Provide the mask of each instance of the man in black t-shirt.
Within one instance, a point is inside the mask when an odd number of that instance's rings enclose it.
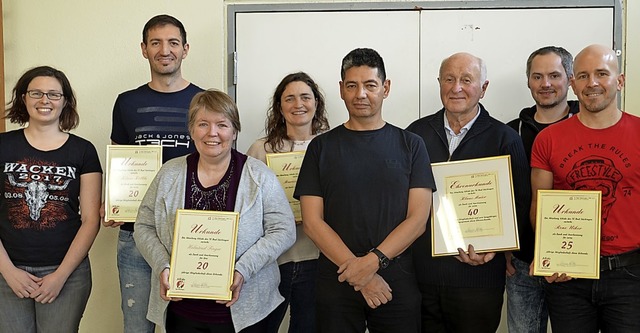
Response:
[[[319,273],[316,292],[318,332],[362,332],[366,326],[374,332],[420,332],[420,297],[412,265],[411,253],[406,251],[414,240],[424,232],[431,201],[431,194],[435,186],[425,145],[419,137],[385,122],[381,114],[383,100],[389,95],[390,83],[386,78],[383,60],[376,51],[369,49],[354,49],[342,61],[340,92],[349,113],[348,121],[328,132],[318,136],[310,143],[301,168],[294,196],[300,198],[305,232],[321,250],[318,266]]]

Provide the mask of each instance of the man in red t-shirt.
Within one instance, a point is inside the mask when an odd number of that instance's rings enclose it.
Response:
[[[640,257],[640,207],[634,194],[640,187],[640,118],[623,112],[617,108],[616,100],[617,94],[624,86],[624,75],[620,73],[616,53],[609,48],[599,45],[591,45],[582,50],[576,57],[574,63],[574,76],[571,81],[572,88],[580,103],[580,111],[576,116],[544,129],[535,139],[531,155],[533,197],[531,209],[531,220],[536,222],[537,189],[579,190],[597,190],[602,192],[600,280],[574,279],[564,273],[558,273],[546,278],[545,292],[553,331],[564,332],[598,332],[598,330],[616,332],[640,332]]]

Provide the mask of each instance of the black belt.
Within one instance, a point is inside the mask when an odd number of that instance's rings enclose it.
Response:
[[[640,264],[640,248],[632,251],[610,256],[600,256],[600,271],[607,271],[629,266]]]

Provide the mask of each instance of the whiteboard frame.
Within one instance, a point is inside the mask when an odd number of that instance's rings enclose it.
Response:
[[[407,11],[445,9],[512,9],[545,8],[613,8],[614,35],[613,39],[619,62],[621,61],[623,43],[622,34],[622,5],[620,0],[495,0],[491,1],[432,1],[410,2],[358,2],[328,3],[268,4],[227,4],[227,55],[226,59],[227,65],[227,93],[236,100],[236,64],[235,60],[236,40],[236,15],[240,13],[264,12],[299,12],[322,11],[326,12],[347,11],[375,11],[386,10],[395,11],[402,10]]]
[[[275,58],[272,66],[255,68],[263,52],[272,48],[273,43],[271,35],[291,34],[300,38],[296,30],[288,31],[287,26],[304,25],[308,22],[318,28],[308,28],[300,30],[315,34],[326,39],[337,34],[325,25],[335,20],[345,26],[362,27],[362,18],[371,13],[372,20],[381,15],[391,18],[406,15],[418,17],[418,38],[415,43],[402,45],[397,42],[413,40],[414,29],[406,29],[410,20],[390,20],[387,25],[377,25],[372,31],[361,31],[365,38],[358,41],[379,50],[384,57],[388,55],[387,68],[394,68],[394,73],[413,73],[412,66],[420,67],[416,85],[413,75],[400,75],[390,73],[389,77],[395,83],[392,88],[392,98],[385,103],[389,110],[410,110],[406,112],[386,112],[385,120],[400,127],[405,127],[413,121],[436,111],[442,107],[436,96],[437,87],[433,87],[437,74],[422,62],[425,44],[423,25],[433,21],[424,19],[430,16],[435,18],[459,11],[464,18],[463,27],[478,19],[484,29],[479,32],[478,39],[487,38],[485,31],[500,30],[500,26],[480,18],[493,11],[502,18],[501,10],[524,13],[529,9],[550,11],[550,22],[558,22],[557,30],[561,37],[562,24],[570,24],[574,19],[579,23],[559,40],[549,42],[565,46],[562,40],[570,37],[578,31],[587,33],[581,37],[585,44],[600,43],[616,48],[619,61],[622,57],[622,9],[621,0],[496,0],[492,1],[432,1],[411,3],[407,2],[353,2],[298,4],[227,4],[227,92],[237,102],[246,123],[233,146],[244,152],[254,140],[264,135],[264,115],[269,105],[268,99],[279,78],[289,72],[274,74],[284,67],[288,67],[291,61],[283,63],[287,58]],[[517,117],[518,109],[531,104],[529,91],[524,86],[516,88],[521,80],[511,76],[501,67],[497,71],[489,69],[489,79],[508,76],[508,81],[496,79],[485,101],[492,115],[500,121],[506,122]],[[318,59],[304,58],[291,68],[308,72],[324,90],[330,126],[334,127],[347,120],[342,101],[336,98],[332,80],[327,77],[327,68],[322,67],[320,75],[315,71],[316,67],[304,61]],[[605,14],[584,16],[587,21],[600,17],[606,24],[604,32],[601,26],[589,34],[589,26],[579,19],[585,14],[598,11]],[[407,34],[407,38],[378,39],[370,37],[382,33],[380,26],[385,26],[385,35],[397,26],[399,34]],[[249,30],[255,28],[255,23],[259,25],[266,23],[266,38],[259,38]],[[500,95],[505,93],[517,100],[530,100],[522,104],[511,102],[501,103]],[[461,49],[456,51],[473,50],[475,32],[471,34],[470,44],[460,44]],[[565,43],[570,52],[576,53],[583,47],[580,43]],[[520,26],[517,20],[505,19],[506,24],[517,24],[517,29],[526,34],[529,26]],[[492,53],[477,54],[494,65],[498,61]],[[565,16],[555,14],[554,8],[560,12],[575,9],[575,13],[569,11],[568,21],[559,21]],[[446,31],[454,32],[458,27],[449,25],[451,20],[441,22]],[[521,44],[516,50],[519,58],[525,59],[531,51],[523,52]],[[337,39],[331,51],[341,50],[343,40]],[[544,17],[537,16],[538,21],[528,24],[535,29],[535,24],[545,24]],[[618,104],[623,108],[624,93],[617,96]],[[532,50],[544,45],[536,43],[532,35]],[[404,59],[403,55],[413,56],[417,54],[417,62],[410,62],[416,59]],[[328,19],[314,21],[313,17],[322,17],[326,13]],[[338,63],[342,55],[330,55]],[[523,67],[518,64],[516,71],[524,73]],[[246,54],[255,54],[248,63]],[[435,58],[442,58],[448,54],[443,55],[436,52]],[[486,44],[495,46],[490,38]],[[576,98],[570,89],[571,100]],[[398,54],[397,50],[405,50],[404,54]],[[245,92],[252,92],[250,97],[245,96]],[[417,51],[412,49],[413,45],[419,46]],[[412,115],[413,110],[417,110],[417,115]],[[513,58],[507,60],[513,65]],[[431,66],[433,61],[426,59]]]

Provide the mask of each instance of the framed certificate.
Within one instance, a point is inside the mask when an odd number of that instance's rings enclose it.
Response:
[[[302,217],[301,213],[300,202],[293,197],[293,195],[298,177],[301,165],[304,158],[305,151],[297,151],[295,152],[266,154],[266,161],[268,166],[273,170],[284,190],[294,215],[296,223],[298,224],[302,222]]]
[[[178,209],[176,213],[173,241],[171,255],[169,280],[170,288],[167,292],[167,296],[172,297],[219,300],[231,300],[232,296],[230,289],[233,281],[239,213],[235,212],[226,212]]]
[[[107,157],[105,203],[105,221],[113,220],[127,222],[135,222],[139,206],[148,188],[162,165],[162,147],[155,145],[140,146],[136,145],[107,145]]]
[[[536,234],[534,258],[534,275],[543,276],[550,276],[556,273],[565,273],[571,277],[578,278],[599,279],[601,214],[601,191],[540,190],[537,193],[536,222]]]
[[[458,255],[458,247],[466,250],[471,243],[477,253],[519,250],[519,243],[509,155],[493,157],[431,164],[437,189],[433,196],[433,207],[431,216],[432,238],[432,256]]]

